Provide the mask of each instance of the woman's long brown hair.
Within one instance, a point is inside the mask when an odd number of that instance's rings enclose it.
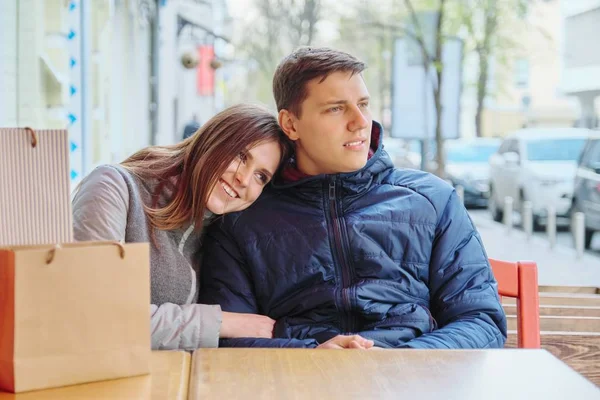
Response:
[[[206,205],[211,191],[231,162],[242,152],[263,142],[275,141],[280,144],[282,154],[280,164],[290,155],[290,144],[279,126],[276,117],[266,109],[256,105],[240,104],[231,107],[217,114],[206,123],[194,134],[180,143],[168,146],[153,146],[140,150],[120,164],[142,180],[153,180],[158,183],[154,192],[152,204],[144,205],[151,227],[161,230],[176,230],[193,221],[198,230],[203,226]],[[158,198],[165,188],[170,188],[173,193],[165,206],[158,207]]]

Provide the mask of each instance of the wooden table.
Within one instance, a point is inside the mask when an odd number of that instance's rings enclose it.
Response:
[[[544,350],[341,350],[269,349],[200,349],[193,354],[189,399],[336,399],[462,399],[504,400],[511,399],[600,399],[600,389]]]
[[[36,391],[14,394],[0,392],[0,400],[74,400],[87,399],[91,400],[104,399],[153,399],[183,400],[187,398],[191,356],[188,352],[178,351],[154,351],[152,354],[151,375],[107,381]]]

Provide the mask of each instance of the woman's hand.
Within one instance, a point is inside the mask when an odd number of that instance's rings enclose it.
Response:
[[[241,313],[223,312],[220,334],[220,338],[240,338],[244,337],[261,338],[272,338],[275,321],[267,316],[253,314]]]
[[[319,345],[317,348],[322,349],[371,349],[374,345],[374,341],[366,339],[358,335],[347,336],[343,335],[339,335]]]

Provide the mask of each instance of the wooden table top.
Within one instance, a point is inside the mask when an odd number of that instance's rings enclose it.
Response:
[[[76,400],[84,399],[88,400],[107,399],[122,399],[183,400],[187,398],[191,356],[189,353],[181,351],[153,351],[151,361],[151,371],[150,375],[99,382],[16,394],[0,392],[0,400]]]
[[[189,400],[204,399],[368,399],[462,399],[504,400],[509,399],[600,399],[600,389],[545,350],[347,350],[268,349],[201,349],[193,353]]]

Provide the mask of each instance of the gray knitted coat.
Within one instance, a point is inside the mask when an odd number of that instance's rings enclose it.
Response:
[[[76,241],[92,241],[115,240],[127,243],[150,242],[151,304],[151,333],[153,349],[174,349],[191,350],[201,347],[217,347],[222,318],[220,306],[196,304],[199,290],[198,283],[201,242],[201,232],[194,231],[193,225],[177,231],[156,231],[154,243],[150,240],[150,232],[143,206],[151,203],[151,195],[155,183],[143,182],[122,167],[106,165],[96,168],[82,182],[73,199],[74,235]],[[164,204],[166,200],[164,194],[159,200],[159,204]]]

